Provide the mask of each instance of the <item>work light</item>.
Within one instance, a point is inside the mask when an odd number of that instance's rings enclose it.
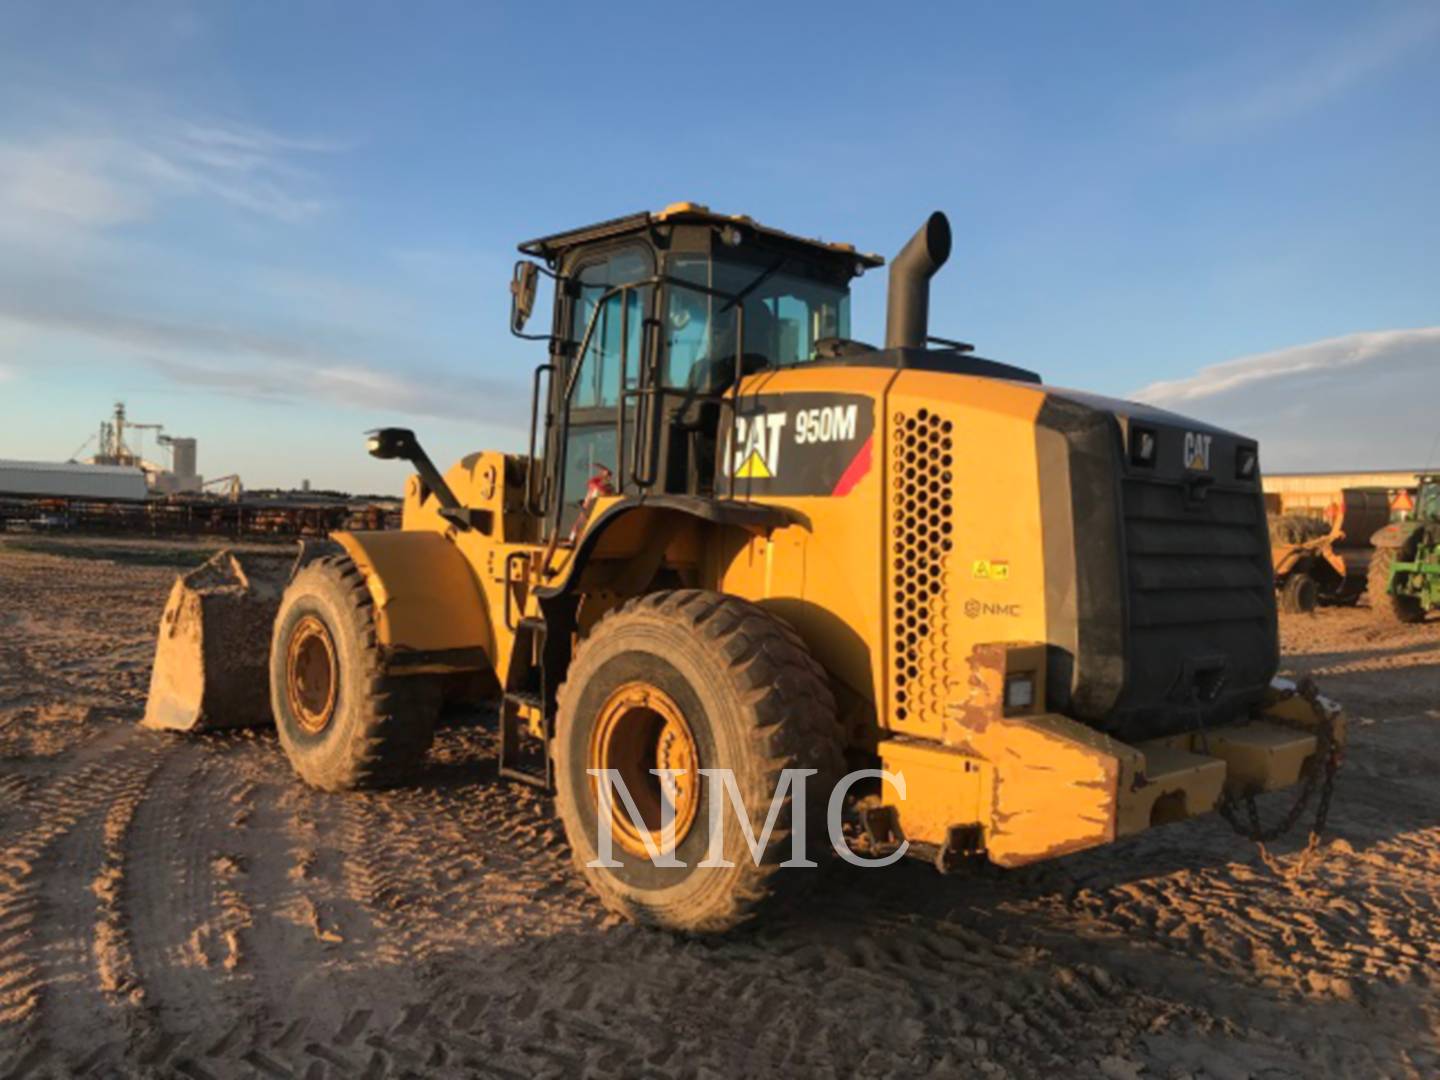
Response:
[[[1155,432],[1151,429],[1140,427],[1132,427],[1130,441],[1131,459],[1134,464],[1151,468],[1155,463],[1157,444]]]
[[[1035,700],[1035,682],[1033,674],[1027,672],[1008,676],[1005,682],[1005,709],[1007,713],[1020,713],[1031,708]]]

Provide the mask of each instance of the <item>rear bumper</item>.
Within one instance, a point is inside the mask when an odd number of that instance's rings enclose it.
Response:
[[[1324,728],[1343,745],[1344,719],[1335,703],[1277,679],[1256,713],[1200,734],[1175,735],[1129,745],[1068,718],[1053,714],[991,719],[966,731],[958,746],[898,736],[879,743],[883,767],[900,780],[888,782],[885,797],[906,840],[942,848],[977,847],[999,866],[1019,866],[1104,844],[1157,826],[1212,812],[1226,790],[1233,795],[1281,790],[1298,784],[1317,753]]]

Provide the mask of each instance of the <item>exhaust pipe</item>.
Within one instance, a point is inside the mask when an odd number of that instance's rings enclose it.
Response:
[[[952,236],[948,219],[943,212],[935,211],[912,237],[891,262],[889,272],[885,345],[887,349],[904,348],[925,348],[928,334],[929,280],[947,260],[951,252]]]

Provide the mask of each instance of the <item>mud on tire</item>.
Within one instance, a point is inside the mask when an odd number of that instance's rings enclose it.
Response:
[[[275,621],[270,663],[270,695],[279,738],[296,772],[311,786],[330,791],[391,786],[412,779],[428,753],[441,701],[440,685],[431,677],[385,675],[375,628],[373,601],[361,573],[344,554],[320,558],[301,569],[287,588]],[[328,654],[328,676],[297,679],[297,667],[307,667],[311,674],[325,669]]]
[[[822,864],[830,848],[824,820],[829,796],[844,769],[835,701],[826,675],[792,627],[752,603],[712,592],[684,589],[641,596],[605,617],[581,646],[559,693],[555,746],[557,805],[578,869],[607,907],[639,923],[689,931],[722,932],[751,919],[761,908],[804,889],[819,875],[815,868],[780,867],[790,857],[795,812],[805,813],[806,858]],[[597,857],[599,804],[594,782],[587,772],[602,707],[621,688],[638,682],[652,686],[677,704],[693,738],[695,767],[733,769],[752,835],[760,837],[784,768],[816,769],[806,780],[803,808],[789,796],[783,801],[771,836],[756,865],[729,800],[724,795],[724,851],[734,867],[698,867],[710,845],[710,785],[697,787],[698,810],[673,851],[685,867],[657,867],[646,857],[612,844],[613,868],[588,866]]]
[[[1372,552],[1367,574],[1367,592],[1372,613],[1375,618],[1384,622],[1418,623],[1424,620],[1425,614],[1418,598],[1412,596],[1390,594],[1389,589],[1392,567],[1400,553],[1394,548],[1376,547]]]

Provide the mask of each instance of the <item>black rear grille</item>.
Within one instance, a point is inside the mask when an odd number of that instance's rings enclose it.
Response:
[[[1123,512],[1127,566],[1132,598],[1131,629],[1193,622],[1265,620],[1268,616],[1273,577],[1262,505],[1253,492],[1211,490],[1205,499],[1187,503],[1182,487],[1127,479],[1125,484]]]
[[[1262,697],[1278,663],[1278,639],[1268,536],[1259,481],[1237,482],[1240,449],[1255,446],[1251,440],[1134,403],[1114,402],[1066,392],[1051,393],[1036,420],[1041,486],[1042,540],[1051,577],[1047,583],[1047,707],[1129,742],[1196,729],[1196,725],[1230,721]],[[1128,447],[1132,423],[1154,436],[1149,463],[1134,460]],[[1188,468],[1197,439],[1203,448],[1203,471]]]
[[[1211,487],[1201,499],[1188,496],[1185,482],[1136,478],[1133,474],[1123,481],[1122,510],[1125,572],[1128,585],[1127,644],[1129,676],[1120,706],[1128,728],[1146,734],[1159,734],[1211,716],[1223,718],[1259,698],[1275,669],[1273,577],[1263,507],[1259,492]]]

